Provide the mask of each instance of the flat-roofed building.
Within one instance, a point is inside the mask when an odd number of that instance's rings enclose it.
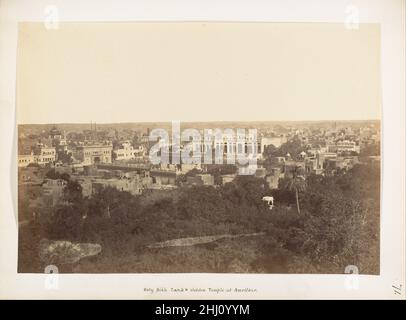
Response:
[[[30,164],[32,163],[36,163],[40,165],[44,165],[49,164],[55,162],[56,158],[56,151],[55,147],[49,147],[44,145],[40,143],[38,143],[35,147],[34,146],[29,154],[22,154],[18,155],[18,166],[21,167],[26,167]]]
[[[328,145],[328,151],[331,152],[341,153],[342,152],[352,152],[359,153],[360,151],[360,146],[355,143],[357,142],[353,141],[345,140],[340,140],[342,141],[337,141],[336,143]]]
[[[18,167],[27,167],[29,164],[34,163],[35,163],[35,158],[33,152],[32,154],[24,155],[18,155]]]
[[[352,152],[359,153],[360,151],[360,147],[353,141],[343,140],[345,141],[341,141],[337,142],[337,151],[340,152]]]
[[[276,136],[272,137],[262,137],[260,141],[260,152],[263,153],[266,146],[272,145],[278,148],[283,144],[287,142],[287,140],[286,136]]]
[[[236,174],[226,174],[221,176],[221,181],[223,185],[227,183],[229,183],[233,181],[236,177]]]
[[[191,176],[187,177],[187,184],[192,185],[214,185],[214,178],[212,175],[208,174],[197,174],[199,175]]]
[[[49,163],[53,163],[56,159],[56,151],[55,147],[53,147],[41,146],[38,151],[39,154],[37,156],[37,163],[41,165],[44,165]]]
[[[152,178],[154,183],[158,185],[175,185],[176,183],[177,172],[158,170],[152,170],[150,171],[150,175]]]
[[[135,158],[135,150],[129,141],[126,141],[121,144],[119,149],[114,150],[113,152],[115,156],[115,160],[120,161],[131,160]]]
[[[112,163],[112,145],[110,144],[102,145],[104,144],[93,144],[89,145],[83,145],[77,147],[73,154],[74,158],[82,162],[83,165],[90,165],[102,163],[108,163],[106,164]]]
[[[136,195],[141,194],[144,189],[150,187],[152,184],[152,178],[147,175],[143,175],[135,174],[128,178],[124,177],[120,178],[116,178],[104,179],[100,178],[92,179],[92,183],[91,190],[93,193],[99,190],[107,187],[111,187],[116,189],[120,191],[130,192],[132,195]]]

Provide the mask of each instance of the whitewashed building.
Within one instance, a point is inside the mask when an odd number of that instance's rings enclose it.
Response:
[[[55,147],[49,147],[39,143],[31,152],[30,154],[26,154],[18,155],[18,167],[26,167],[30,164],[35,163],[40,165],[44,165],[55,162],[56,158],[56,151]]]
[[[135,159],[135,155],[138,150],[134,149],[130,142],[128,141],[126,141],[121,144],[121,148],[117,149],[113,151],[115,155],[115,160],[120,161],[131,160]]]

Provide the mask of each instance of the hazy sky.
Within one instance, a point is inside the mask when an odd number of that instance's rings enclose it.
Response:
[[[182,121],[313,120],[333,120],[380,119],[380,80],[379,25],[361,25],[358,30],[347,30],[343,24],[321,23],[138,23],[61,23],[58,30],[45,30],[43,23],[24,23],[20,25],[17,69],[17,93],[18,123],[105,122],[162,121],[178,120]]]

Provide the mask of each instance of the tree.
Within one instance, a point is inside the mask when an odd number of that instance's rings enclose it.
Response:
[[[55,168],[50,168],[52,169],[48,170],[45,176],[47,178],[53,180],[62,179],[68,182],[69,180],[70,182],[70,175],[67,173],[60,173],[55,170]]]
[[[266,145],[264,148],[264,150],[263,154],[265,158],[269,158],[274,157],[274,156],[277,151],[279,149],[272,144],[270,145]]]
[[[273,156],[286,156],[287,153],[289,153],[293,159],[296,159],[303,150],[303,147],[301,141],[297,138],[293,138],[295,139],[290,140],[283,144],[275,151],[274,150]]]
[[[299,192],[301,192],[305,190],[306,186],[305,178],[302,174],[302,168],[299,166],[295,166],[293,170],[292,171],[292,177],[288,179],[287,184],[287,189],[295,192],[296,203],[298,214],[300,214],[299,196]]]
[[[247,205],[252,206],[259,208],[263,207],[264,202],[262,200],[263,196],[267,195],[270,191],[265,183],[264,179],[263,179],[248,175],[240,175],[235,178],[234,182],[240,190],[241,188],[240,194],[242,195],[242,199]]]
[[[62,162],[62,163],[71,164],[73,161],[72,157],[72,153],[70,152],[65,152],[61,151],[63,152],[58,152],[58,160]]]
[[[64,205],[57,208],[54,214],[51,218],[50,224],[47,224],[47,232],[48,236],[52,239],[65,240],[75,240],[81,235],[82,217],[83,213],[80,207],[76,206],[66,206]]]
[[[64,189],[64,199],[68,202],[72,203],[76,205],[82,203],[83,199],[82,191],[82,187],[79,182],[73,180],[69,180],[66,185]]]
[[[202,171],[196,168],[193,168],[193,169],[189,171],[184,174],[181,174],[177,176],[175,184],[179,186],[187,182],[187,177],[195,177],[196,175],[201,173]]]
[[[45,175],[46,178],[54,180],[59,179],[60,177],[59,173],[53,168],[49,169]]]
[[[67,173],[61,173],[60,175],[60,179],[62,179],[68,182],[69,180],[70,182],[70,175]]]

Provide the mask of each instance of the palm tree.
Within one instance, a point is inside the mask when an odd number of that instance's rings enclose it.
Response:
[[[299,192],[301,192],[305,190],[306,186],[305,178],[302,174],[302,168],[299,166],[295,166],[293,170],[292,171],[292,175],[289,179],[287,183],[287,189],[295,192],[296,202],[298,214],[300,214],[299,196]]]

